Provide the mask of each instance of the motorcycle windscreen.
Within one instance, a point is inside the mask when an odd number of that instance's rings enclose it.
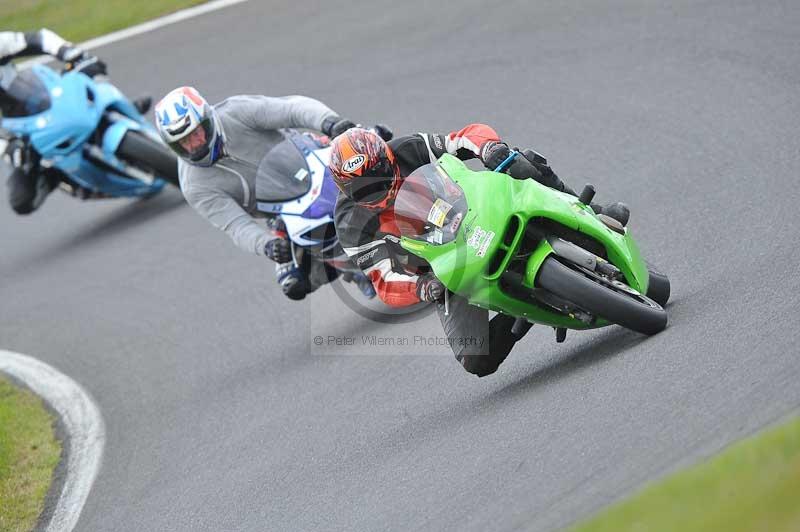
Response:
[[[447,174],[442,167],[435,164],[429,164],[419,168],[406,177],[396,198],[394,207],[395,221],[402,235],[410,238],[426,241],[433,244],[442,244],[450,242],[456,238],[459,228],[468,208],[466,198],[463,191]]]
[[[4,118],[19,118],[34,115],[45,111],[50,108],[51,102],[48,90],[33,70],[15,71],[7,66],[3,70],[0,91],[0,110]]]
[[[305,159],[301,153],[291,140],[286,139],[272,148],[264,157],[259,164],[256,175],[256,196],[258,201],[269,202],[284,202],[298,198],[308,193],[312,184],[312,177]]]

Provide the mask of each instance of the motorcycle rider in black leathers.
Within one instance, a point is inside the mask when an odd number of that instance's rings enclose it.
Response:
[[[530,328],[529,322],[518,335],[511,334],[515,318],[500,314],[489,320],[487,310],[472,306],[462,297],[450,294],[448,314],[443,303],[446,288],[429,270],[399,245],[400,232],[394,217],[394,201],[403,179],[419,167],[434,161],[444,153],[450,153],[463,160],[478,158],[492,171],[505,162],[505,172],[517,179],[532,178],[545,185],[565,193],[575,195],[572,189],[563,183],[547,164],[544,158],[532,151],[509,158],[513,153],[490,126],[480,124],[471,124],[447,135],[421,133],[395,138],[387,143],[370,131],[358,128],[351,129],[333,141],[330,167],[340,191],[335,212],[335,226],[341,244],[349,256],[371,279],[379,297],[388,305],[402,307],[424,302],[435,302],[442,325],[457,359],[467,371],[481,377],[493,373],[504,360],[515,344]],[[605,207],[591,205],[597,214],[603,213],[626,225],[630,213],[624,204],[616,203]]]
[[[6,117],[20,117],[29,115],[36,102],[31,102],[30,75],[19,71],[11,61],[21,57],[44,54],[49,55],[65,63],[64,70],[81,72],[93,78],[107,73],[105,63],[47,29],[34,32],[0,32],[0,113]],[[7,183],[11,207],[17,214],[29,214],[38,208],[50,192],[59,184],[63,176],[59,170],[41,165],[41,156],[23,138],[14,138],[7,145],[5,153],[13,168]],[[143,114],[150,107],[150,99],[145,97],[132,101],[133,105]]]

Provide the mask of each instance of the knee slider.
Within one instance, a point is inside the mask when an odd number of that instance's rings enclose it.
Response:
[[[500,364],[487,355],[468,355],[461,355],[456,357],[462,365],[466,371],[479,377],[484,377],[496,372]]]

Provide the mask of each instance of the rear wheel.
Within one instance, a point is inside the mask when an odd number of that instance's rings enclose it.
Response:
[[[159,177],[179,188],[177,157],[172,151],[161,143],[150,138],[139,132],[130,130],[126,133],[116,152],[119,157],[140,168],[154,172]]]
[[[629,329],[648,335],[656,334],[667,326],[667,315],[664,309],[656,302],[621,283],[611,281],[591,271],[575,266],[569,266],[550,256],[544,262],[539,271],[536,282],[537,286],[571,303],[594,316],[600,317]]]

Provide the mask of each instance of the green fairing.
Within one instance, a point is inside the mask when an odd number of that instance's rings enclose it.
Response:
[[[608,325],[608,321],[598,320],[591,326],[579,320],[556,312],[529,299],[525,301],[508,295],[499,288],[499,279],[522,242],[528,219],[540,217],[550,219],[591,237],[605,247],[609,259],[624,275],[628,284],[641,293],[646,293],[649,277],[648,270],[630,233],[622,235],[612,230],[596,217],[591,208],[580,203],[577,198],[551,189],[531,179],[517,180],[505,174],[487,171],[474,172],[456,157],[446,154],[437,161],[448,176],[463,189],[468,207],[454,240],[443,244],[431,243],[420,238],[402,237],[401,244],[406,250],[426,260],[435,274],[450,291],[467,298],[473,305],[516,317],[525,317],[531,322],[574,329],[583,329]],[[544,261],[553,251],[546,240],[542,240],[528,258],[522,284],[530,289],[534,287],[537,272]],[[478,255],[478,248],[467,245],[477,228],[494,234],[482,257]],[[520,222],[514,234],[504,235],[514,216]],[[498,252],[506,254],[500,265],[491,263]]]

